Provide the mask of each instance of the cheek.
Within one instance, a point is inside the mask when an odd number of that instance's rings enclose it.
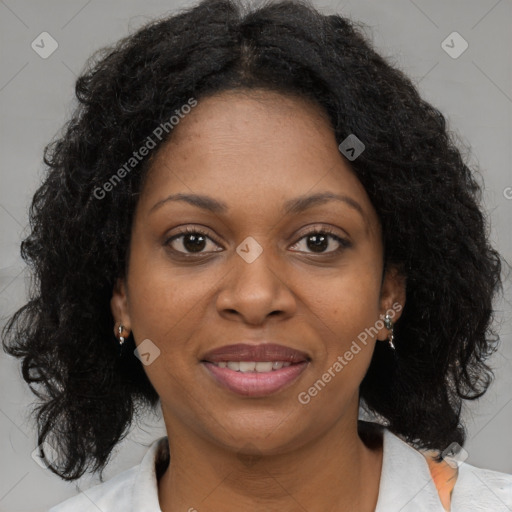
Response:
[[[373,324],[378,318],[380,306],[380,287],[381,277],[379,267],[375,265],[359,264],[344,268],[325,279],[321,287],[310,287],[310,303],[315,309],[315,313],[319,314],[328,321],[328,325],[338,326],[333,331],[337,333],[341,330],[343,339],[357,334],[360,330]]]
[[[190,273],[170,266],[160,259],[145,258],[143,254],[139,255],[134,253],[130,265],[130,273],[128,280],[130,294],[129,299],[129,312],[135,339],[154,338],[165,344],[169,339],[180,340],[179,335],[197,314],[197,306],[205,300],[207,291],[212,287],[207,271],[191,277]]]
[[[134,252],[130,264],[130,270],[128,278],[129,298],[129,312],[133,334],[137,347],[148,338],[157,348],[158,356],[143,368],[160,397],[184,396],[188,393],[187,388],[192,388],[188,379],[192,379],[190,368],[197,363],[194,347],[188,340],[197,327],[199,298],[205,298],[205,290],[209,289],[201,279],[190,279],[161,261],[156,261]]]
[[[341,395],[353,392],[359,385],[365,374],[371,359],[377,333],[375,325],[379,317],[380,270],[378,266],[372,267],[365,264],[342,271],[324,282],[324,286],[315,288],[316,292],[311,298],[308,304],[312,309],[310,317],[317,319],[318,332],[322,340],[322,350],[312,368],[316,379],[321,379],[325,372],[329,374],[324,376],[329,382],[324,396],[337,401]]]

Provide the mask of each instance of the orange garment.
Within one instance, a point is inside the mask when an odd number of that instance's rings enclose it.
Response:
[[[442,504],[446,511],[450,510],[451,495],[458,475],[458,467],[453,467],[444,460],[437,462],[434,457],[436,453],[432,452],[422,452],[428,464],[431,475],[436,487]]]

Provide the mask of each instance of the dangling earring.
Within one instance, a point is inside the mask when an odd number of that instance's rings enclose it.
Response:
[[[122,334],[123,334],[125,330],[124,326],[120,323],[118,327],[116,335],[119,341],[119,345],[121,346],[124,344],[125,340],[125,336],[124,338]]]
[[[122,335],[124,328],[120,323],[118,330],[119,344],[122,346],[125,340],[125,339]]]
[[[395,347],[393,343],[394,336],[393,327],[393,323],[389,314],[386,314],[384,321],[385,327],[389,330],[389,334],[387,340],[391,349],[395,350]]]

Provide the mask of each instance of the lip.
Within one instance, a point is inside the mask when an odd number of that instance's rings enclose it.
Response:
[[[261,397],[275,393],[286,387],[299,378],[308,365],[309,361],[303,361],[278,370],[274,370],[264,373],[244,373],[225,368],[218,367],[213,363],[206,361],[201,361],[202,364],[213,378],[217,382],[224,387],[242,396]]]
[[[244,361],[253,361],[257,362],[270,361],[280,361],[293,363],[300,363],[309,361],[310,357],[305,352],[282,345],[273,343],[261,343],[257,345],[253,345],[244,343],[237,343],[239,344],[226,345],[212,350],[208,352],[201,357],[201,362],[209,362],[216,363],[226,361],[233,361],[237,362]]]
[[[268,343],[253,345],[240,343],[220,347],[206,353],[201,359],[201,363],[211,377],[223,387],[243,396],[262,397],[275,393],[290,385],[299,378],[308,365],[311,359],[306,353],[283,345]],[[222,368],[213,363],[226,362],[227,361],[239,362],[244,361],[264,362],[275,361],[288,362],[292,364],[277,370],[262,373],[254,372],[239,372],[227,368]]]

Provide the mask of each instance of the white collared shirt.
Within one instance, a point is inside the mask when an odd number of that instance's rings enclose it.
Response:
[[[445,512],[441,502],[424,455],[387,430],[383,428],[383,460],[378,500],[375,512]],[[52,508],[49,512],[129,512],[161,512],[158,499],[158,486],[155,463],[167,441],[165,436],[153,442],[140,464],[125,471],[105,482],[90,488]],[[512,512],[512,475],[477,468],[463,462],[459,468],[459,472],[451,498],[451,512]]]

